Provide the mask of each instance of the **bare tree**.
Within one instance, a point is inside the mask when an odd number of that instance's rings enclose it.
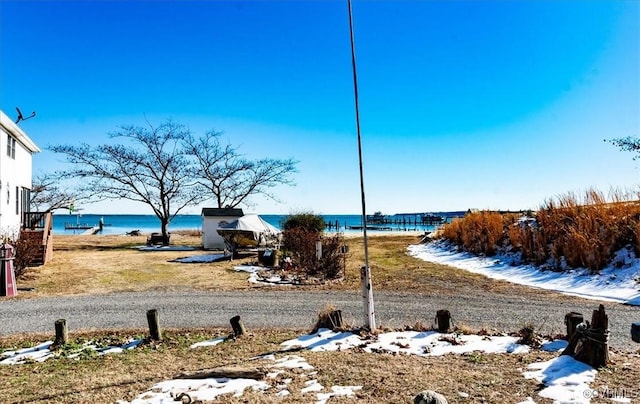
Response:
[[[87,179],[78,186],[79,192],[91,194],[95,200],[114,199],[125,199],[146,204],[150,207],[161,222],[161,230],[164,242],[169,243],[168,228],[171,221],[180,211],[201,201],[203,193],[191,176],[190,161],[181,144],[181,140],[191,135],[184,126],[170,120],[156,127],[149,123],[147,127],[123,126],[117,131],[109,135],[113,139],[122,139],[130,144],[108,144],[93,146],[84,143],[78,146],[64,145],[49,147],[52,151],[65,155],[68,163],[72,164],[72,168],[64,172],[65,177]]]
[[[294,185],[291,177],[293,173],[297,172],[296,161],[292,159],[275,159],[267,158],[256,160],[250,160],[239,154],[237,149],[228,144],[223,146],[220,141],[221,132],[209,131],[205,135],[195,138],[189,134],[183,138],[187,152],[194,157],[197,163],[193,172],[194,176],[200,178],[199,184],[208,191],[219,208],[228,207],[236,207],[241,204],[247,204],[250,196],[261,195],[277,201],[274,195],[269,189],[274,186],[283,184],[288,185]]]
[[[53,172],[51,173],[42,173],[35,176],[32,181],[30,202],[30,206],[34,211],[41,212],[53,211],[63,208],[69,209],[74,203],[89,198],[85,195],[81,195],[64,181],[60,173]]]
[[[632,158],[635,160],[640,159],[640,138],[629,136],[624,138],[617,138],[609,140],[604,140],[611,143],[615,146],[617,146],[620,150],[625,151],[633,152],[638,154]]]

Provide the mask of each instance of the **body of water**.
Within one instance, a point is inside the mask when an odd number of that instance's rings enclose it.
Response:
[[[72,229],[68,227],[89,227],[98,226],[101,220],[104,224],[102,234],[125,234],[134,230],[138,230],[143,233],[160,232],[160,221],[153,215],[127,214],[123,215],[107,214],[103,215],[91,214],[75,215],[55,214],[53,218],[53,234],[83,234],[86,229]],[[373,227],[380,230],[369,229],[373,231],[430,231],[434,229],[434,225],[415,225],[415,216],[390,216],[392,223],[378,224],[368,223],[368,227]],[[362,215],[321,215],[329,226],[326,230],[335,231],[337,223],[338,231],[349,232],[362,232]],[[169,226],[169,231],[186,230],[202,230],[202,215],[177,215]],[[266,221],[278,228],[282,229],[282,224],[288,215],[266,215],[259,215]],[[405,222],[401,221],[405,217]]]

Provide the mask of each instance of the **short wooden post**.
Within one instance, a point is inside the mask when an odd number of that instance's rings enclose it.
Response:
[[[636,322],[631,324],[631,337],[634,342],[636,342],[640,343],[640,322]]]
[[[245,328],[240,316],[238,315],[237,315],[230,319],[230,321],[234,336],[239,337],[245,334],[246,332]]]
[[[149,309],[146,314],[149,328],[150,338],[153,340],[161,340],[161,331],[159,323],[159,317],[157,309]]]
[[[577,325],[584,321],[583,315],[580,313],[574,312],[570,312],[565,315],[564,323],[565,322],[567,333],[567,340],[570,341],[574,335]]]
[[[54,345],[57,346],[63,345],[68,343],[68,331],[67,324],[65,319],[59,319],[55,321],[55,338]]]
[[[567,347],[561,355],[571,355],[577,360],[590,365],[595,368],[606,366],[609,361],[608,342],[609,333],[608,326],[608,318],[603,305],[599,305],[598,310],[593,310],[592,320],[590,326],[587,322],[585,327],[578,327],[577,331],[571,338]]]
[[[443,333],[448,332],[448,331],[450,327],[451,315],[449,311],[447,310],[441,309],[443,310],[438,310],[436,314],[436,321],[437,327],[439,332]]]

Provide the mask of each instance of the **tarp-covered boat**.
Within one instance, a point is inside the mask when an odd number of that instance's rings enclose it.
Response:
[[[281,231],[267,222],[258,215],[252,214],[245,215],[217,229],[218,234],[222,236],[226,243],[231,249],[257,247],[277,247],[281,240]]]

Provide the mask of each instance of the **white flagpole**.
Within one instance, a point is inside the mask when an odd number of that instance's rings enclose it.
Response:
[[[371,331],[375,331],[376,326],[372,282],[371,281],[371,274],[369,265],[368,248],[367,227],[364,182],[360,124],[358,91],[356,65],[352,12],[351,0],[348,0],[349,24],[350,29],[351,49],[352,65],[354,89],[355,106],[358,146],[361,194],[363,231],[364,245],[365,265],[361,269],[361,280],[362,296],[364,305],[365,321],[365,325]]]

